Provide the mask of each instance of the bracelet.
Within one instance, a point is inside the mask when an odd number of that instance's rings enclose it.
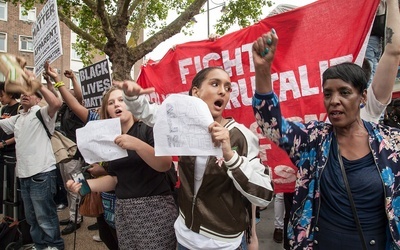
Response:
[[[2,142],[3,148],[6,148],[7,146],[7,144],[5,140],[0,141]]]
[[[64,82],[60,81],[61,82],[56,82],[54,85],[54,87],[58,89],[59,87],[64,86],[65,86]]]

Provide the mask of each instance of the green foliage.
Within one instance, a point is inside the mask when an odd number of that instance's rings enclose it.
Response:
[[[73,30],[78,36],[77,42],[73,47],[86,65],[92,63],[93,53],[106,53],[112,60],[113,46],[120,46],[128,30],[132,33],[127,45],[127,53],[130,57],[134,56],[136,62],[163,41],[179,32],[191,35],[194,31],[189,28],[193,25],[191,18],[200,13],[205,11],[206,0],[83,0],[57,0],[60,20]],[[267,5],[271,6],[272,2],[267,0],[226,0],[226,11],[217,22],[215,27],[218,34],[223,35],[233,24],[244,28],[258,21],[262,13],[262,8]],[[139,38],[142,29],[150,30],[150,42],[147,47],[135,50],[140,43]],[[22,1],[10,0],[6,2],[20,4],[28,10],[38,3],[44,4],[46,0],[28,0]],[[168,15],[176,12],[178,17],[172,26],[165,22]],[[119,65],[124,67],[128,67],[133,65]]]
[[[260,17],[262,13],[262,8],[267,5],[270,6],[272,5],[272,1],[262,0],[257,1],[247,0],[236,0],[228,2],[225,8],[224,13],[219,20],[215,26],[217,34],[223,35],[232,25],[236,23],[242,28],[246,27],[260,20]]]

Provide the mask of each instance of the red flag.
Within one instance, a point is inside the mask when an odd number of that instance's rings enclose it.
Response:
[[[321,0],[276,16],[269,17],[250,27],[228,34],[214,41],[205,40],[185,43],[176,46],[175,50],[170,49],[159,62],[144,65],[138,79],[138,83],[143,87],[155,87],[156,92],[148,97],[153,101],[161,103],[169,93],[187,93],[190,88],[194,75],[202,69],[209,66],[222,66],[230,75],[233,89],[231,100],[223,114],[227,117],[232,116],[239,122],[249,127],[256,127],[251,105],[251,101],[254,91],[254,67],[252,59],[252,44],[258,37],[274,28],[279,38],[279,42],[273,66],[273,87],[280,99],[283,115],[288,118],[299,119],[303,121],[316,120],[326,120],[326,115],[322,100],[321,75],[327,67],[345,61],[352,61],[361,64],[367,39],[375,14],[379,0],[364,1],[354,0]],[[294,168],[287,156],[268,140],[264,138],[261,142],[261,153],[268,152],[266,162],[272,169],[276,192],[288,192],[293,191],[295,176]]]

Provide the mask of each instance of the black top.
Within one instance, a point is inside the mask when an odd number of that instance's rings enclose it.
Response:
[[[365,156],[356,160],[348,160],[342,157],[347,176],[357,212],[359,218],[364,232],[372,231],[370,232],[384,233],[387,225],[387,219],[384,204],[384,192],[382,180],[376,167],[372,153],[370,153]],[[336,138],[334,137],[330,151],[329,158],[321,177],[321,202],[320,217],[321,221],[329,221],[331,224],[331,230],[340,230],[341,232],[350,231],[357,232],[351,207],[338,160],[338,152],[336,146]]]
[[[81,121],[79,117],[75,115],[71,109],[70,109],[64,102],[58,112],[57,119],[60,123],[60,125],[59,130],[68,138],[76,143],[76,129],[83,127],[85,124]],[[81,155],[79,151],[79,149],[77,149],[77,151],[73,159],[77,159],[82,156]]]
[[[109,162],[108,173],[113,176],[117,176],[118,180],[115,190],[116,195],[119,199],[123,199],[143,197],[159,195],[168,195],[172,193],[164,172],[158,172],[146,164],[144,160],[140,158],[136,151],[128,150],[128,155],[127,157]],[[126,134],[139,138],[154,147],[153,133],[153,129],[140,122],[136,122],[129,130]],[[145,126],[144,137],[140,135],[141,126]]]

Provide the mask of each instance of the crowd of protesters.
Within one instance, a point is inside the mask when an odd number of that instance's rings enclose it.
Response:
[[[116,137],[113,142],[129,153],[125,158],[92,164],[87,170],[94,178],[86,181],[92,192],[102,192],[102,200],[111,199],[115,202],[112,219],[105,213],[96,218],[100,239],[110,249],[258,249],[255,227],[255,207],[267,208],[274,196],[269,169],[260,159],[258,137],[232,117],[224,117],[223,112],[230,99],[232,88],[229,74],[221,67],[208,67],[197,72],[188,94],[205,102],[213,118],[208,130],[213,143],[222,149],[222,159],[215,156],[180,156],[178,162],[180,188],[172,189],[166,174],[173,167],[172,156],[155,156],[153,130],[160,105],[149,102],[144,95],[153,92],[154,88],[144,89],[132,80],[113,81],[113,86],[103,94],[100,110],[90,110],[83,105],[81,88],[72,71],[66,69],[63,74],[72,81],[73,89],[61,80],[59,74],[46,62],[43,76],[47,84],[34,93],[11,94],[5,91],[4,84],[0,84],[1,118],[0,164],[4,164],[4,154],[16,159],[16,168],[24,209],[24,216],[30,227],[30,237],[33,243],[32,249],[65,249],[63,236],[79,230],[83,218],[76,209],[79,195],[83,183],[73,181],[72,174],[80,172],[86,164],[79,150],[69,162],[57,164],[50,141],[44,126],[53,134],[56,127],[76,143],[76,130],[95,120],[119,118],[122,134]],[[312,121],[305,123],[291,121],[282,116],[279,100],[272,87],[271,69],[278,46],[278,32],[273,29],[259,37],[253,44],[253,61],[255,69],[255,93],[253,97],[254,116],[262,133],[285,151],[298,170],[295,191],[275,196],[286,205],[280,207],[280,220],[275,226],[274,240],[282,242],[285,249],[400,249],[399,202],[400,168],[398,164],[400,137],[400,129],[382,124],[381,119],[391,99],[400,61],[400,21],[399,2],[395,0],[380,1],[385,10],[385,34],[379,33],[384,45],[377,64],[359,66],[350,62],[331,66],[322,74],[323,101],[329,121]],[[56,169],[59,173],[66,190],[69,215],[65,220],[59,220],[54,197],[58,189]],[[5,178],[14,179],[13,171],[7,170]],[[179,195],[176,201],[173,195],[176,190]],[[13,196],[7,193],[2,201]],[[39,106],[43,98],[47,105]],[[25,72],[33,80],[33,73]],[[66,226],[61,232],[59,225]]]

